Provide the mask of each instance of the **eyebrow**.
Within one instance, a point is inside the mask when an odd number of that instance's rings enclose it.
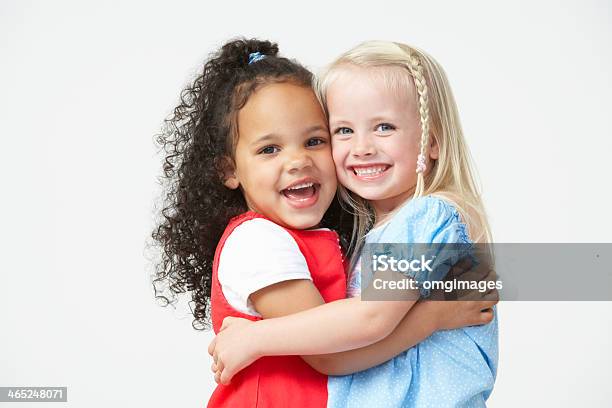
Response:
[[[343,119],[340,119],[336,120],[330,120],[330,125],[332,124],[336,126],[349,125],[351,125],[351,122],[347,120]]]
[[[387,114],[378,115],[374,117],[370,118],[370,122],[379,122],[392,121],[396,121],[396,118],[393,118],[391,114],[385,113]]]
[[[393,118],[393,115],[387,113],[387,114],[383,113],[375,116],[368,119],[368,122],[373,123],[392,122],[396,122],[398,118]],[[330,125],[334,125],[333,127],[351,126],[354,124],[350,120],[342,119],[338,119],[336,120],[330,120]]]
[[[269,133],[271,134],[267,134],[257,139],[251,143],[251,146],[257,145],[263,142],[273,139],[277,138],[277,135],[273,133]]]
[[[264,142],[278,138],[278,135],[275,133],[270,133],[260,137],[251,143],[251,146],[257,145]],[[314,125],[307,128],[304,133],[308,134],[317,131],[328,131],[327,127],[320,125]]]
[[[328,129],[326,126],[318,125],[314,125],[306,129],[306,133],[311,133],[317,131],[328,131]]]

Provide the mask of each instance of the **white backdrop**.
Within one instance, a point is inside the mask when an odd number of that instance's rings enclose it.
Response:
[[[291,5],[287,2],[88,2],[3,1],[0,6],[0,109],[2,165],[0,311],[0,386],[68,386],[69,407],[143,406],[152,407],[202,407],[214,387],[206,348],[211,334],[193,331],[190,317],[161,308],[153,301],[143,243],[153,227],[153,202],[157,191],[155,180],[161,169],[152,138],[207,54],[230,37],[245,35],[278,41],[282,52],[316,70],[343,51],[366,39],[385,39],[410,43],[428,51],[445,67],[457,99],[468,141],[479,169],[496,242],[611,242],[610,188],[612,33],[610,2],[593,0],[568,2],[439,2],[313,2]],[[609,369],[612,365],[612,303],[507,302],[500,305],[500,363],[496,386],[489,406],[612,407]],[[577,271],[587,280],[589,271]]]

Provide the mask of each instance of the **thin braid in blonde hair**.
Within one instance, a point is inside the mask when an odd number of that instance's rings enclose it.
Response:
[[[413,79],[416,90],[418,94],[419,112],[422,133],[420,143],[420,153],[418,159],[417,170],[417,183],[415,189],[414,197],[422,196],[425,188],[424,176],[427,147],[429,139],[429,118],[428,95],[428,87],[423,73],[423,69],[418,57],[414,55],[409,54],[407,60],[407,67]]]

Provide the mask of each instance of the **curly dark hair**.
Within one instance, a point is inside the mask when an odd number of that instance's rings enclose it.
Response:
[[[159,180],[163,188],[163,202],[159,222],[151,234],[155,245],[161,248],[161,260],[155,266],[153,281],[155,297],[165,305],[176,302],[178,294],[191,292],[193,327],[199,330],[210,328],[210,302],[213,259],[217,244],[229,220],[247,210],[247,205],[240,189],[233,190],[225,187],[223,177],[229,166],[233,166],[234,152],[238,136],[237,121],[238,113],[253,92],[266,84],[288,82],[307,87],[312,87],[313,74],[295,61],[278,56],[278,45],[267,41],[237,39],[228,42],[210,56],[201,73],[180,95],[180,103],[165,120],[161,133],[156,136],[157,145],[164,152],[163,173]],[[322,225],[338,230],[343,243],[348,242],[353,223],[352,216],[343,210],[335,199],[323,218]],[[266,57],[249,65],[249,55],[257,51]]]

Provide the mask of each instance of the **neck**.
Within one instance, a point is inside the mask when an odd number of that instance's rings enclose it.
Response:
[[[415,189],[414,187],[394,197],[381,200],[371,201],[370,202],[374,210],[375,216],[375,221],[374,228],[382,224],[392,217],[399,208],[413,197]]]

